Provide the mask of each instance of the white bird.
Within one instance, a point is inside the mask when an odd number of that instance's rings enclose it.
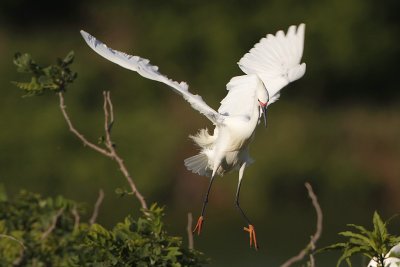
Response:
[[[241,183],[245,168],[253,162],[248,153],[249,144],[254,136],[256,126],[260,122],[261,116],[264,116],[264,122],[267,127],[266,113],[267,107],[279,98],[281,89],[288,84],[302,77],[306,69],[305,63],[300,64],[303,52],[305,25],[301,23],[298,27],[290,26],[286,34],[282,30],[273,35],[269,34],[258,43],[247,53],[237,63],[245,75],[233,77],[227,85],[228,94],[221,102],[218,112],[206,104],[199,95],[195,95],[189,92],[188,85],[184,82],[179,83],[168,78],[159,72],[157,67],[150,64],[149,60],[121,52],[110,48],[85,31],[81,31],[82,36],[90,47],[103,57],[127,69],[135,71],[146,78],[164,83],[169,86],[191,104],[191,106],[209,119],[215,126],[213,134],[209,134],[207,129],[202,129],[194,136],[190,136],[201,149],[199,154],[189,158],[184,161],[188,170],[203,176],[211,176],[203,204],[201,214],[194,230],[200,234],[202,228],[206,206],[211,187],[216,175],[221,175],[234,169],[239,169],[239,178],[236,196],[235,204],[249,226],[244,228],[250,234],[250,246],[257,248],[256,236],[254,227],[239,205],[239,196]]]

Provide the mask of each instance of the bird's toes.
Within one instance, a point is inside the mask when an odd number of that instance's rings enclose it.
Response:
[[[244,230],[249,233],[250,245],[250,247],[253,247],[253,244],[256,251],[257,249],[258,251],[259,247],[257,243],[255,229],[253,225],[249,224],[249,226],[248,227],[244,227]]]
[[[193,228],[193,233],[195,233],[197,229],[197,234],[200,235],[201,232],[204,219],[204,217],[202,216],[200,216],[194,229]]]

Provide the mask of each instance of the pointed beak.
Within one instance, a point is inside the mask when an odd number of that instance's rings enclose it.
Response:
[[[259,102],[262,114],[263,114],[265,127],[267,128],[267,110],[268,102],[264,103],[259,100],[258,100]]]
[[[262,108],[262,112],[263,114],[265,127],[267,128],[267,106],[263,106]]]

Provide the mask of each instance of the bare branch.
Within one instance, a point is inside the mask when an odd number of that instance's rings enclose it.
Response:
[[[118,164],[121,171],[125,177],[133,193],[140,202],[143,209],[147,210],[148,208],[144,198],[142,194],[138,191],[136,186],[130,174],[127,169],[123,160],[117,153],[114,145],[111,139],[109,118],[113,119],[114,118],[113,114],[113,110],[112,106],[109,92],[103,92],[104,100],[104,107],[105,123],[106,145],[109,151],[111,156]]]
[[[148,208],[147,204],[142,194],[138,191],[136,186],[131,176],[126,167],[122,158],[116,152],[114,144],[111,139],[111,128],[114,121],[113,107],[110,96],[110,92],[103,92],[104,102],[103,108],[104,110],[105,123],[104,127],[105,131],[105,143],[106,149],[94,144],[89,141],[79,132],[76,129],[73,125],[68,115],[64,101],[63,92],[58,93],[59,97],[60,107],[62,113],[69,127],[69,130],[83,142],[84,146],[87,146],[100,153],[116,161],[120,169],[127,181],[133,193],[139,201],[143,209],[147,210]]]
[[[91,225],[95,223],[98,216],[99,210],[99,209],[104,198],[104,193],[102,189],[100,189],[99,192],[99,194],[94,207],[93,213],[89,221]]]
[[[76,204],[71,211],[73,216],[74,216],[75,221],[74,222],[74,228],[75,230],[78,229],[80,221],[80,216],[77,210]]]
[[[187,227],[188,243],[188,247],[190,250],[194,249],[194,245],[193,236],[192,226],[193,218],[192,213],[189,212],[187,215],[188,218],[187,223]]]
[[[62,91],[58,93],[59,97],[59,105],[63,115],[69,127],[69,130],[82,141],[84,146],[87,146],[100,153],[106,156],[111,157],[110,152],[94,144],[89,141],[80,133],[79,133],[73,125],[66,111],[66,107],[64,103],[64,99]]]
[[[42,240],[43,240],[48,237],[49,234],[55,229],[58,218],[61,216],[64,210],[64,208],[61,208],[53,218],[52,223],[48,229],[42,234],[41,239]]]
[[[317,214],[316,232],[311,236],[311,240],[310,241],[303,250],[300,251],[299,254],[289,259],[283,264],[282,263],[281,267],[288,267],[292,265],[294,263],[300,261],[309,253],[310,255],[310,261],[311,267],[315,267],[315,262],[312,253],[315,249],[315,245],[316,243],[319,239],[321,235],[322,231],[323,216],[322,211],[318,202],[317,197],[313,191],[312,187],[309,183],[305,183],[305,185],[308,191],[308,193]]]
[[[111,149],[115,146],[114,145],[111,140],[110,125],[110,121],[109,123],[110,117],[112,117],[111,121],[113,121],[113,111],[109,104],[110,103],[111,103],[110,97],[110,93],[105,91],[103,91],[104,102],[103,106],[104,114],[104,129],[106,137],[105,143],[107,147],[111,152],[112,153]]]
[[[106,98],[110,113],[110,122],[109,122],[107,127],[106,132],[111,132],[111,128],[114,122],[114,116],[113,107],[110,96],[110,92],[108,92]]]
[[[313,254],[314,253],[310,253],[309,258],[311,259],[309,261],[310,265],[308,266],[312,267],[315,267],[315,262]],[[311,250],[315,250],[315,246],[314,248]]]
[[[315,209],[317,214],[316,231],[314,235],[312,236],[311,241],[312,246],[315,246],[316,243],[319,239],[322,233],[323,223],[323,215],[322,210],[318,202],[318,201],[317,197],[313,191],[312,187],[309,183],[305,183],[305,185],[307,189],[313,205]]]

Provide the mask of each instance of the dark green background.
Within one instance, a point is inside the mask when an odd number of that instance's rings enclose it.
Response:
[[[188,82],[192,91],[201,95],[215,109],[226,93],[225,85],[231,77],[242,74],[235,63],[263,36],[302,22],[306,23],[305,51],[303,59],[307,64],[306,76],[284,89],[280,100],[269,108],[269,129],[259,128],[251,148],[251,155],[257,161],[246,171],[242,189],[242,205],[255,224],[261,249],[258,253],[248,248],[248,235],[242,230],[243,222],[233,205],[237,176],[236,171],[215,181],[202,236],[195,239],[195,246],[212,258],[212,266],[277,266],[300,249],[308,240],[315,227],[315,215],[303,184],[307,181],[311,182],[319,198],[325,217],[323,236],[318,245],[325,245],[339,241],[335,233],[344,229],[346,223],[369,225],[374,210],[379,210],[385,219],[400,210],[400,106],[398,64],[400,49],[399,1],[345,0],[321,1],[317,0],[225,1],[51,1],[2,0],[0,4],[0,82],[2,90],[0,101],[0,180],[12,194],[22,188],[48,195],[63,195],[83,202],[94,203],[99,188],[104,188],[106,195],[99,221],[109,227],[129,213],[138,214],[138,202],[132,198],[118,198],[113,191],[118,187],[128,187],[114,163],[86,148],[69,132],[60,112],[56,96],[21,98],[22,92],[10,84],[11,80],[22,80],[26,77],[16,73],[11,61],[15,52],[31,52],[39,63],[48,64],[74,50],[77,57],[73,67],[80,75],[66,95],[68,110],[77,128],[94,142],[102,133],[102,90],[111,90],[116,116],[113,137],[138,186],[148,201],[167,205],[166,224],[171,233],[186,236],[186,214],[190,211],[198,215],[208,179],[191,174],[184,168],[183,160],[197,152],[188,137],[200,128],[212,125],[164,85],[143,78],[99,57],[85,44],[78,31],[84,29],[114,48],[148,58],[172,79]],[[334,266],[337,254],[329,254],[316,257],[318,266]]]

